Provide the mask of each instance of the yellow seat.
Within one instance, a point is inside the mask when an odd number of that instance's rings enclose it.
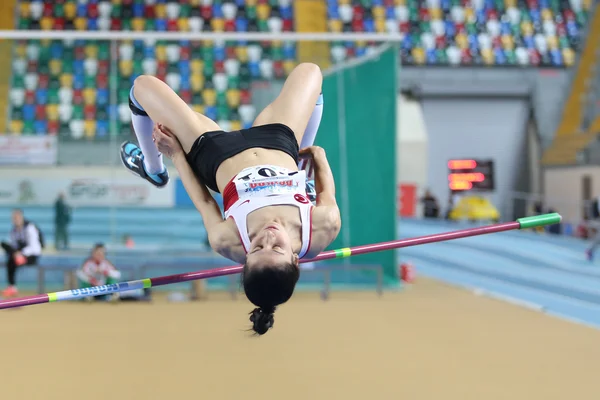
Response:
[[[382,6],[373,6],[372,8],[372,12],[373,16],[375,19],[380,18],[384,18],[385,20],[385,8]]]
[[[133,64],[131,60],[123,60],[119,61],[119,70],[122,76],[131,76],[133,72]]]
[[[202,60],[197,59],[193,59],[190,63],[190,70],[192,73],[193,74],[201,74],[203,70],[203,66],[204,64]]]
[[[178,29],[181,31],[189,31],[189,19],[187,18],[179,18],[177,21]]]
[[[482,58],[484,62],[484,64],[489,65],[494,65],[495,63],[494,55],[492,50],[490,49],[482,49],[481,52]]]
[[[20,16],[23,18],[28,18],[29,16],[29,3],[27,2],[21,2],[19,6]]]
[[[166,53],[166,46],[162,45],[157,45],[155,49],[155,54],[157,61],[166,61],[167,58]]]
[[[350,0],[340,0],[338,1],[339,5],[348,5],[350,4]]]
[[[204,114],[204,106],[202,105],[192,105],[192,110],[198,113],[203,114]]]
[[[230,107],[232,108],[236,108],[239,106],[240,102],[240,96],[241,98],[240,91],[237,89],[229,89],[226,93],[227,102]]]
[[[550,50],[554,50],[558,48],[558,41],[556,37],[557,36],[546,36],[546,39],[548,47]]]
[[[424,64],[425,62],[425,53],[423,49],[421,48],[414,48],[412,51],[412,55],[414,60],[416,64]]]
[[[296,66],[296,62],[291,60],[287,60],[283,62],[283,67],[286,75],[289,75],[291,72]]]
[[[230,129],[233,131],[237,131],[242,129],[242,126],[241,121],[237,121],[231,121],[230,124]]]
[[[82,95],[83,93],[84,104],[87,105],[94,105],[96,102],[96,89],[94,88],[84,88]]]
[[[465,7],[464,9],[465,15],[465,21],[475,20],[475,14],[473,9],[469,7]]]
[[[40,28],[43,30],[52,30],[53,28],[54,21],[52,17],[42,17],[40,21]]]
[[[542,20],[546,21],[547,20],[554,20],[553,14],[551,10],[546,8],[545,8],[541,10],[541,14]]]
[[[532,36],[534,32],[532,23],[529,21],[523,21],[521,24],[521,30],[523,35],[526,36]]]
[[[506,50],[513,50],[514,48],[514,40],[512,35],[502,35],[501,40],[503,47]]]
[[[456,36],[456,42],[457,46],[461,49],[466,49],[469,45],[467,36],[463,33],[458,33]]]
[[[343,24],[341,20],[335,19],[331,19],[333,20],[329,20],[329,27],[331,32],[336,33],[340,33],[342,32]]]
[[[21,42],[15,46],[15,54],[17,58],[25,58],[26,56],[26,50],[27,46],[26,44]]]
[[[240,62],[244,63],[248,61],[248,57],[247,48],[246,46],[240,46],[236,47],[235,51],[237,58]]]
[[[21,134],[23,130],[24,124],[22,120],[12,120],[10,123],[10,129],[11,133],[17,134]]]
[[[406,0],[395,0],[395,5],[406,5]]]
[[[256,6],[257,1],[255,0],[247,0],[245,1],[246,5],[247,6]]]
[[[68,19],[73,19],[76,15],[76,9],[77,7],[75,3],[73,2],[66,2],[64,6],[65,17]]]
[[[59,106],[56,104],[51,104],[46,106],[46,111],[47,119],[50,121],[55,121],[59,119]]]
[[[570,66],[574,65],[575,59],[575,55],[574,51],[570,48],[566,48],[562,50],[562,51],[564,62],[566,66]]]
[[[62,71],[62,60],[58,59],[53,59],[49,61],[49,66],[50,74],[53,76],[58,76]]]
[[[64,73],[60,76],[60,83],[62,87],[72,88],[73,86],[73,76],[72,74]]]
[[[377,33],[385,33],[386,31],[386,20],[383,18],[376,18],[374,22],[375,22],[375,29]]]
[[[199,92],[203,89],[204,85],[204,76],[201,74],[192,74],[190,78],[190,85],[192,89],[193,92]]]
[[[517,5],[517,0],[504,0],[505,6],[505,8],[514,7],[518,6]]]
[[[113,5],[121,5],[122,1],[121,3],[121,0],[113,0],[111,1]]]
[[[96,134],[96,120],[85,120],[84,123],[84,133],[87,138],[93,138]]]
[[[262,3],[263,4],[259,4],[256,8],[257,16],[259,20],[266,20],[270,17],[271,8],[268,4]]]
[[[201,4],[201,0],[190,0],[189,3],[191,6],[196,7],[194,6],[199,6]]]
[[[430,15],[432,20],[441,20],[443,15],[442,10],[439,8],[435,7],[430,9]]]
[[[90,58],[97,59],[98,51],[98,46],[95,44],[89,44],[85,46],[85,52],[86,58]]]
[[[131,22],[133,31],[143,31],[145,27],[145,19],[141,18],[133,18]]]
[[[213,89],[205,89],[202,91],[202,95],[205,105],[210,106],[214,106],[216,103],[216,91]]]
[[[214,18],[212,19],[211,20],[211,26],[213,31],[216,32],[222,32],[224,31],[224,27],[225,21],[222,19],[218,18]]]
[[[155,14],[156,18],[162,19],[166,18],[166,6],[163,4],[157,4],[154,6]]]
[[[83,17],[77,17],[76,19],[75,17],[74,23],[75,29],[81,31],[87,30],[87,25],[88,21],[87,18]]]

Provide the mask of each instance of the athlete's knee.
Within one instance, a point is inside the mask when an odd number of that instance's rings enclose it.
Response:
[[[147,90],[152,90],[152,87],[162,82],[157,78],[153,76],[149,75],[139,75],[134,81],[133,87],[134,89],[134,93],[137,95]]]
[[[320,68],[317,64],[306,62],[298,64],[298,66],[294,69],[296,70],[300,73],[314,79],[317,79],[322,80],[322,73]]]

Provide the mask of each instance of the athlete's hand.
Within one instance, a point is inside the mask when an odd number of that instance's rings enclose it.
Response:
[[[325,155],[325,151],[322,147],[318,146],[310,146],[300,150],[299,153],[300,158],[306,159],[307,158],[317,158],[321,156]]]
[[[160,152],[172,160],[176,156],[184,154],[182,147],[176,136],[170,131],[170,129],[160,124],[155,124],[153,131],[153,140],[155,143],[159,152]]]

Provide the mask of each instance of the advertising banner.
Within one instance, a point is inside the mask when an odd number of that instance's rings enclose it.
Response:
[[[73,206],[102,206],[172,207],[174,203],[174,184],[170,184],[165,188],[158,190],[150,184],[134,177],[113,179],[104,178],[64,179],[26,178],[3,178],[0,188],[0,205],[52,205],[59,194],[64,193],[67,202]]]
[[[0,135],[0,165],[54,165],[57,161],[57,141],[56,137],[50,136],[24,136]]]

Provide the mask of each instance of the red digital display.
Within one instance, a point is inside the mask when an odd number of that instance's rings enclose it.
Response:
[[[448,184],[451,191],[467,191],[471,190],[484,191],[490,191],[494,190],[494,181],[493,160],[459,159],[448,161]]]

